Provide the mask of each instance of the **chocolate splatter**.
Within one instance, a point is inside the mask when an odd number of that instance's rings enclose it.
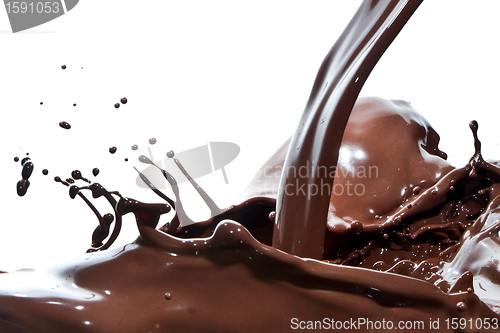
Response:
[[[71,125],[67,122],[63,121],[64,122],[60,122],[59,125],[60,127],[68,130],[71,129]]]

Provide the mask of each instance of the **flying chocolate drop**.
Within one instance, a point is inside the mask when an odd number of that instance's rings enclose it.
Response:
[[[109,151],[112,155],[113,154],[117,151],[117,148],[115,147],[111,147],[110,149],[109,147]]]
[[[90,181],[82,176],[81,172],[79,170],[76,170],[72,171],[71,175],[73,179],[78,180],[82,180],[86,182],[90,183]]]
[[[68,129],[68,131],[71,127],[72,126],[68,123],[64,121],[62,122],[60,122],[59,125],[61,128]]]
[[[94,168],[92,171],[92,173],[95,177],[96,176],[99,174],[100,170],[98,168]]]
[[[144,155],[140,155],[142,156],[139,156],[139,161],[143,163],[149,164],[153,164],[153,163],[149,158]]]
[[[30,182],[26,179],[22,179],[24,180],[20,180],[17,184],[17,193],[19,196],[23,196],[25,195],[30,184]]]
[[[22,178],[25,180],[29,179],[33,171],[34,166],[32,162],[30,161],[27,162],[23,164],[22,174]]]

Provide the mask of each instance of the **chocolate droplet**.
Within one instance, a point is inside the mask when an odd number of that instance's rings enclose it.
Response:
[[[150,138],[152,139],[149,139],[149,143],[152,145],[153,145],[158,141],[154,138]]]
[[[175,155],[174,151],[170,150],[172,151],[167,152],[167,154],[166,154],[168,158],[173,158]]]
[[[476,120],[472,120],[469,124],[470,129],[474,132],[478,130],[478,124]]]
[[[82,175],[80,171],[78,170],[73,170],[71,174],[74,179],[82,179]]]
[[[103,221],[104,219],[105,224],[109,226],[114,220],[114,216],[112,214],[108,213],[103,216]]]
[[[118,109],[120,106],[120,104],[119,103],[115,103],[114,106],[114,107]]]
[[[109,151],[112,155],[113,154],[117,151],[117,148],[115,147],[111,147],[110,149],[109,147]]]
[[[463,302],[458,302],[457,305],[457,309],[459,312],[463,312],[467,310],[467,305]]]
[[[412,191],[414,195],[418,195],[420,193],[420,189],[421,190],[419,186],[415,186],[417,187],[414,187]]]
[[[20,180],[17,184],[17,193],[19,196],[23,196],[25,195],[30,184],[30,182],[26,179],[22,179],[24,180]]]
[[[48,175],[49,172],[48,169],[43,169],[42,172],[43,175]]]
[[[74,185],[72,185],[69,189],[69,195],[71,199],[74,199],[78,193],[79,193],[80,189],[78,186]]]
[[[135,144],[130,148],[135,151],[136,150],[138,149],[138,146]]]
[[[96,176],[99,174],[100,170],[98,168],[94,168],[92,171],[92,173],[95,177]]]
[[[73,106],[76,106],[78,104],[74,103],[73,102]]]
[[[62,65],[61,67],[63,70],[67,68],[67,66],[66,65]]]
[[[22,178],[25,180],[29,179],[33,171],[34,166],[32,162],[30,161],[27,162],[23,164],[22,174]]]
[[[73,170],[71,174],[74,179],[77,180],[82,180],[86,182],[90,183],[90,181],[88,179],[84,178],[79,170]]]
[[[72,126],[68,123],[64,121],[62,122],[60,122],[59,125],[61,128],[67,129],[70,129],[71,127]]]
[[[122,97],[124,98],[121,98],[120,102],[123,104],[127,104],[128,101],[126,97]]]
[[[269,219],[271,222],[275,222],[276,214],[275,210],[274,212],[273,210],[269,215]]]
[[[15,156],[17,157],[14,157],[14,162],[18,162],[19,161],[19,157]]]
[[[350,226],[353,233],[358,234],[362,232],[363,230],[363,224],[359,221],[355,220],[353,221],[352,221]]]
[[[164,297],[166,298],[164,299],[170,300],[172,296],[171,297],[171,293],[167,292],[168,293],[165,293]]]
[[[153,163],[149,158],[144,155],[140,155],[142,156],[139,156],[139,160],[140,162],[149,164],[153,164]]]

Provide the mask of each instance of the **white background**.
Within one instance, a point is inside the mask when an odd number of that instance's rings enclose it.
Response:
[[[154,194],[135,185],[136,174],[132,167],[144,168],[136,159],[141,154],[148,154],[148,146],[157,160],[169,150],[180,152],[213,141],[230,141],[241,146],[241,153],[226,169],[229,185],[225,184],[220,170],[197,180],[221,207],[229,206],[237,198],[258,168],[294,131],[322,60],[358,7],[359,1],[350,0],[280,1],[169,1],[82,0],[72,11],[53,21],[21,33],[12,34],[5,10],[0,7],[0,107],[2,118],[0,132],[2,142],[0,189],[0,270],[39,267],[71,259],[85,252],[98,221],[79,198],[71,201],[65,187],[52,181],[54,176],[69,177],[72,170],[80,169],[83,175],[125,195],[142,201],[160,202]],[[500,1],[426,0],[376,67],[361,94],[409,100],[431,123],[441,135],[442,145],[454,165],[462,166],[473,153],[473,143],[468,124],[472,118],[479,121],[484,156],[488,159],[500,158],[498,128],[500,106],[497,101],[500,69],[498,47]],[[21,165],[12,161],[15,156],[24,157],[27,151],[36,165],[26,197],[17,197],[15,186],[20,177]],[[208,211],[189,185],[183,184],[181,189],[188,215],[197,220],[208,217]],[[137,235],[133,218],[126,215],[124,231],[115,246],[132,241]],[[130,102],[117,110],[113,106],[124,95]],[[73,126],[68,132],[57,125],[63,119]],[[90,173],[95,166],[102,173],[94,179]],[[101,204],[101,213],[111,212],[107,204]],[[152,136],[159,140],[153,147],[147,142]],[[119,148],[113,156],[107,150],[113,145]],[[41,174],[43,168],[50,170],[48,177]],[[136,153],[130,149],[133,144],[140,146]]]

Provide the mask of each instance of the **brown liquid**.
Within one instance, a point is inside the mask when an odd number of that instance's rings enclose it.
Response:
[[[59,125],[61,128],[67,129],[71,129],[71,125],[68,123],[64,121],[62,122],[60,122]]]
[[[477,269],[468,249],[488,241],[498,244],[499,171],[495,165],[484,162],[481,156],[476,124],[472,124],[477,152],[465,168],[455,169],[447,165],[437,147],[438,135],[423,120],[413,124],[401,141],[411,161],[420,161],[420,174],[412,174],[411,164],[396,178],[396,191],[387,195],[393,206],[378,197],[355,208],[355,203],[333,197],[330,192],[310,200],[304,195],[285,195],[284,188],[295,179],[284,176],[274,218],[274,198],[251,197],[204,222],[193,224],[183,221],[181,204],[175,180],[164,170],[160,170],[172,186],[176,195],[176,204],[145,204],[106,190],[97,183],[84,187],[70,186],[70,197],[80,196],[96,214],[100,222],[92,237],[93,253],[67,264],[45,270],[16,272],[0,275],[0,332],[225,332],[292,332],[293,319],[325,322],[324,318],[347,321],[358,318],[374,321],[422,320],[421,332],[431,331],[430,321],[440,320],[442,332],[447,319],[500,318],[475,295],[477,277],[498,284],[496,264],[492,262]],[[366,0],[328,57],[320,70],[299,129],[291,142],[284,169],[303,166],[308,162],[329,168],[336,165],[343,132],[352,108],[363,83],[379,58],[421,1],[370,1]],[[120,249],[104,251],[118,235],[123,214],[134,213],[140,235],[136,241]],[[358,106],[373,118],[360,117],[352,128],[366,128],[379,120],[384,108],[366,107],[360,102]],[[106,197],[115,214],[101,215],[83,194],[83,190],[91,190],[93,198]],[[394,103],[394,113],[383,120],[395,123],[419,118],[409,111],[398,116],[402,104]],[[161,228],[171,234],[155,230],[161,215],[175,207],[178,214],[171,223]],[[343,139],[362,146],[363,139],[352,133]],[[292,254],[344,263],[340,265],[297,257]],[[303,178],[299,183],[321,185],[318,178]],[[386,187],[385,176],[373,182],[378,190]],[[344,180],[332,175],[324,178],[331,185]],[[358,324],[352,330],[362,332],[375,330]],[[282,149],[272,158],[280,158],[285,154]],[[438,260],[449,261],[440,270]],[[462,242],[460,233],[469,228]],[[369,151],[374,145],[373,140],[365,148]],[[451,277],[447,281],[441,278],[448,273]],[[153,163],[143,156],[142,162]],[[56,181],[69,185],[56,176]]]
[[[291,141],[284,167],[285,171],[291,168],[298,169],[309,163],[328,168],[336,165],[343,134],[352,108],[364,83],[379,59],[420,4],[420,0],[408,1],[364,1],[342,35],[332,48],[320,68],[309,99],[297,129]],[[327,217],[331,193],[325,192],[314,197],[314,204],[299,189],[303,186],[309,189],[314,186],[320,189],[324,184],[331,186],[333,182],[333,177],[289,177],[286,171],[281,181],[277,204],[275,230],[273,238],[273,246],[286,252],[300,256],[321,259],[324,253],[325,228],[324,223]],[[295,195],[286,195],[285,189],[296,188]]]

